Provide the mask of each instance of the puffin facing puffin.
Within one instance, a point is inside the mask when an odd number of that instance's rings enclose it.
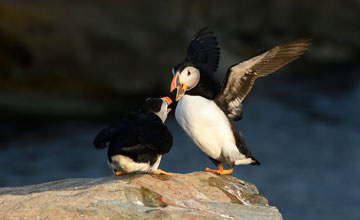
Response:
[[[171,84],[170,92],[177,88],[176,100],[178,102],[175,114],[176,120],[185,132],[195,143],[214,163],[219,168],[215,170],[207,168],[204,170],[210,172],[217,174],[232,174],[234,165],[247,164],[259,165],[260,164],[248,149],[241,133],[237,131],[234,122],[242,119],[242,102],[250,91],[256,78],[265,76],[277,70],[283,66],[296,59],[306,51],[310,44],[310,40],[299,40],[279,45],[263,53],[248,60],[235,64],[228,69],[223,85],[219,84],[214,77],[214,73],[218,67],[220,51],[216,37],[207,28],[203,28],[194,35],[188,47],[185,60],[173,68],[173,78]],[[222,164],[224,163],[229,166],[229,170],[224,170]]]
[[[109,141],[108,158],[109,166],[116,176],[138,171],[148,173],[172,175],[164,171],[158,169],[162,155],[169,152],[173,143],[172,135],[164,124],[168,114],[171,109],[167,107],[172,103],[170,97],[165,97],[161,98],[148,98],[138,112],[134,112],[129,114],[124,118],[113,123],[99,132],[94,141],[95,148],[100,149],[106,148]]]

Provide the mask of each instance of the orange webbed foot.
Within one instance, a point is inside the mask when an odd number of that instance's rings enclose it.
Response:
[[[224,170],[222,164],[220,164],[219,163],[218,168],[219,169],[215,170],[208,168],[205,169],[206,172],[210,172],[218,175],[222,175],[231,174],[233,172],[233,168],[232,167],[227,170]]]
[[[130,173],[118,171],[115,171],[114,173],[116,176],[129,175]]]
[[[162,175],[172,176],[172,174],[164,171],[160,169],[158,169],[158,170],[153,173],[153,174],[157,175],[164,174]]]

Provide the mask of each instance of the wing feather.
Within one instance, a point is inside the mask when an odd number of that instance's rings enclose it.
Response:
[[[165,125],[164,125],[160,122],[154,122],[150,123],[147,123],[137,127],[133,130],[136,136],[138,141],[145,147],[153,151],[161,153],[161,154],[169,152],[173,144],[173,139],[171,134]]]
[[[211,72],[215,72],[218,67],[220,55],[220,48],[218,47],[218,43],[217,38],[212,34],[214,33],[207,28],[204,28],[195,33],[188,47],[187,52],[187,56],[185,60],[191,62],[197,66],[210,71]]]
[[[256,79],[256,78],[268,75],[300,57],[308,48],[310,44],[310,40],[299,40],[279,45],[261,54],[250,59],[234,65],[229,68],[221,92],[214,100],[219,104],[230,118],[234,120],[240,120],[242,117],[242,102],[250,91]]]
[[[108,147],[108,144],[106,143],[110,142],[113,137],[119,135],[117,134],[126,132],[125,133],[124,135],[127,136],[130,134],[126,131],[128,131],[126,128],[128,125],[126,120],[120,120],[111,124],[107,127],[103,129],[98,133],[93,142],[94,146],[98,149],[102,149]],[[128,144],[125,139],[120,139],[122,140],[120,145],[124,145]]]

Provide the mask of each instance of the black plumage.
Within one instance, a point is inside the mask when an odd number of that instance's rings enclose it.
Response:
[[[192,63],[200,69],[207,72],[211,73],[216,71],[218,67],[220,56],[220,48],[218,47],[218,43],[217,38],[212,34],[214,33],[207,28],[204,28],[195,33],[188,47],[187,51],[187,55],[185,59],[185,63],[187,61]]]
[[[111,164],[112,162],[112,156],[117,155],[127,156],[137,163],[149,163],[151,167],[157,160],[159,156],[169,152],[173,144],[173,139],[171,133],[160,118],[156,113],[161,111],[161,108],[163,101],[162,99],[147,99],[145,103],[139,111],[130,113],[120,120],[116,121],[100,131],[93,142],[95,147],[99,149],[108,147],[108,159]]]

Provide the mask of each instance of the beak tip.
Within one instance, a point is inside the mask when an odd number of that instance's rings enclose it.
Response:
[[[164,96],[166,97],[162,97],[161,99],[165,100],[168,104],[169,106],[172,102],[171,98],[167,97],[169,96]]]

